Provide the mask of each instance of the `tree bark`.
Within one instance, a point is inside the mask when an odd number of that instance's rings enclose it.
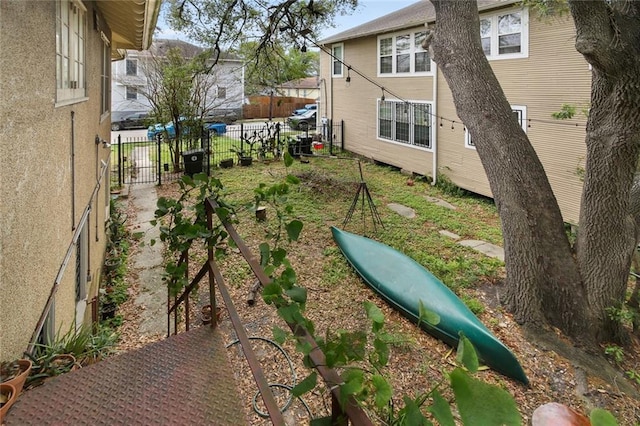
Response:
[[[632,1],[581,1],[570,0],[569,5],[577,30],[576,48],[592,66],[592,92],[586,139],[587,159],[576,252],[579,266],[585,282],[591,308],[598,317],[593,327],[598,341],[612,340],[619,341],[623,337],[620,323],[610,319],[606,309],[613,307],[621,308],[624,303],[631,261],[636,243],[636,223],[630,197],[640,149],[640,46],[640,4]]]
[[[505,301],[517,322],[533,326],[545,326],[549,324],[560,329],[566,334],[584,343],[593,342],[593,336],[585,325],[591,322],[589,306],[584,284],[569,241],[565,232],[560,210],[543,168],[526,135],[513,115],[510,105],[481,48],[478,9],[475,1],[432,0],[436,10],[437,26],[432,42],[433,58],[442,72],[452,92],[457,113],[469,131],[486,172],[502,223],[507,274]]]

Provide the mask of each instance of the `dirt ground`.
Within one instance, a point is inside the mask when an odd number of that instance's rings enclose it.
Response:
[[[479,317],[517,356],[530,380],[530,386],[525,386],[490,370],[479,373],[485,381],[496,384],[510,392],[517,402],[524,424],[529,424],[533,411],[541,405],[553,401],[563,403],[587,415],[594,406],[611,410],[621,425],[640,425],[640,402],[637,389],[621,373],[628,370],[640,371],[640,343],[636,340],[630,349],[625,349],[625,362],[619,369],[603,359],[583,356],[551,333],[543,337],[524,332],[501,307],[498,301],[500,283],[484,283],[474,290],[476,297],[485,303],[487,310]],[[416,396],[444,380],[444,372],[451,371],[455,364],[455,352],[451,348],[422,331],[383,302],[352,272],[338,285],[329,285],[320,279],[327,268],[348,268],[347,262],[328,264],[326,252],[336,249],[327,226],[335,223],[326,223],[324,229],[310,229],[303,233],[302,239],[289,248],[289,257],[298,275],[298,281],[308,289],[307,315],[314,321],[318,335],[327,330],[366,328],[367,323],[362,304],[366,299],[375,303],[384,311],[387,329],[399,338],[393,347],[389,366],[384,373],[391,379],[395,397],[401,402],[401,395]],[[281,350],[271,342],[273,325],[286,328],[271,306],[266,306],[259,295],[252,306],[247,303],[248,294],[255,281],[237,249],[228,248],[228,255],[221,262],[222,271],[237,310],[249,335],[257,337],[253,341],[254,349],[279,400],[288,403],[286,388],[305,378],[308,373],[293,345],[287,342]],[[227,334],[230,345],[228,353],[237,375],[239,391],[246,402],[247,423],[253,425],[271,424],[257,413],[260,409],[253,379],[235,340],[227,309],[223,306],[220,329]],[[308,424],[309,418],[330,414],[330,401],[325,390],[318,390],[300,400],[291,400],[284,415],[290,425]],[[129,350],[162,336],[142,339],[136,329],[136,308],[131,300],[120,309],[125,318],[120,349]],[[237,228],[249,246],[257,252],[257,246],[262,240],[262,231],[250,213],[240,215]],[[176,196],[175,185],[165,185],[158,188],[160,196]],[[136,275],[129,276],[132,296],[137,290]],[[205,256],[200,252],[197,262],[191,262],[193,269],[199,268]],[[328,188],[325,182],[307,182],[309,187]],[[207,292],[201,289],[199,306],[208,298]],[[191,324],[198,324],[199,318],[194,315]],[[222,298],[217,294],[218,303],[222,305]],[[374,418],[375,424],[384,424]]]

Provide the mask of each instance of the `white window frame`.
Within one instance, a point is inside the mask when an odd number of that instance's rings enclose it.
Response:
[[[331,73],[332,77],[341,78],[344,74],[343,70],[344,66],[344,44],[342,43],[332,45],[332,54],[331,69]],[[336,72],[336,65],[339,65],[339,73]],[[339,55],[335,51],[339,49]]]
[[[100,33],[103,44],[102,48],[101,69],[101,117],[110,112],[111,108],[111,51],[110,42],[106,35],[102,32]]]
[[[519,116],[521,126],[524,132],[527,133],[528,122],[527,121],[527,107],[520,105],[511,105],[512,111],[518,113],[520,117]],[[470,134],[466,126],[464,131],[465,143],[465,148],[476,150],[476,146],[472,142]]]
[[[66,105],[86,100],[86,54],[87,20],[87,9],[80,0],[57,0],[56,6],[56,106]]]
[[[137,76],[138,74],[138,60],[134,58],[126,58],[124,63],[125,67],[125,75],[128,76]],[[131,63],[134,68],[135,66],[135,73],[129,73],[129,63]]]
[[[138,99],[138,91],[137,86],[136,86],[129,85],[125,86],[125,96],[126,100],[132,101]],[[130,96],[130,90],[132,91],[131,93],[134,94],[135,92],[135,96]]]
[[[426,30],[416,30],[398,32],[377,37],[377,77],[395,77],[424,76],[433,75],[433,70],[435,69],[435,65],[429,55],[429,71],[416,71],[416,55],[420,53],[428,53],[420,44],[416,42],[416,36],[423,33],[426,37]],[[398,60],[398,38],[409,36],[409,50],[404,54],[408,54],[410,63],[408,72],[398,72],[397,68]],[[392,68],[391,72],[381,73],[381,57],[391,56]],[[381,44],[383,40],[391,39],[391,54],[382,55],[381,48]]]
[[[503,10],[492,14],[480,15],[482,29],[482,20],[490,20],[490,30],[486,38],[490,38],[490,54],[486,55],[488,60],[499,60],[521,58],[528,58],[529,36],[529,17],[528,8]],[[516,53],[499,53],[499,36],[505,34],[499,34],[498,24],[500,17],[515,13],[520,13],[521,22],[520,35],[521,51]]]
[[[382,99],[378,98],[376,104],[376,136],[378,140],[390,143],[432,152],[434,144],[434,127],[433,102],[417,100],[404,101],[393,99]],[[417,114],[421,111],[415,107],[419,105],[424,105],[428,107],[427,111],[423,111],[421,115],[426,116],[428,131],[428,145],[416,144],[416,131],[420,125],[416,121]],[[380,114],[381,108],[381,102],[386,102],[392,105],[391,110],[391,135],[388,137],[381,135],[381,125],[380,127],[381,118]],[[399,122],[408,124],[408,133],[406,140],[402,139],[402,135],[398,135],[398,123],[397,110],[405,107],[409,110],[405,112],[408,121],[401,121]]]

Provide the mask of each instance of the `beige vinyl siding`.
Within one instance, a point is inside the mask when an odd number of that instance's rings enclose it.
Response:
[[[350,151],[381,162],[398,166],[426,175],[431,173],[431,152],[418,148],[377,139],[377,109],[382,90],[353,71],[350,72],[352,82],[347,86],[345,80],[347,73],[346,66],[343,77],[331,79],[328,84],[329,99],[334,99],[333,111],[329,113],[335,120],[345,120],[345,148]],[[377,78],[377,36],[349,41],[344,43],[344,61],[382,86],[387,88],[403,100],[420,102],[433,100],[432,77],[391,77]],[[323,70],[329,70],[330,58],[324,53],[322,63]],[[385,92],[385,98],[389,100],[396,99],[392,94]],[[330,75],[326,71],[322,75]]]
[[[570,20],[557,18],[550,22],[541,22],[531,14],[529,22],[529,58],[491,61],[491,65],[510,103],[526,107],[529,124],[526,130],[530,140],[542,162],[560,206],[564,219],[568,222],[577,223],[578,219],[582,184],[577,173],[577,167],[584,162],[585,119],[582,115],[570,123],[578,122],[580,126],[569,126],[552,118],[550,114],[560,110],[563,103],[584,106],[588,104],[590,95],[590,71],[587,63],[574,49],[575,30]],[[454,125],[455,130],[450,130],[450,123],[445,121],[439,132],[438,161],[440,171],[461,187],[483,195],[492,196],[489,185],[476,151],[465,147],[463,125]],[[439,115],[457,120],[452,104],[451,94],[442,77],[438,86]]]
[[[552,113],[560,110],[563,103],[585,106],[589,103],[591,74],[587,63],[574,49],[575,31],[570,18],[555,18],[547,22],[540,22],[531,11],[529,15],[528,57],[496,60],[490,62],[511,105],[526,106],[526,117],[531,121],[526,131],[545,168],[565,220],[574,223],[578,221],[582,184],[577,172],[578,166],[584,164],[585,117],[581,115],[571,123],[579,122],[579,126],[567,126],[551,117]],[[326,117],[345,121],[345,148],[372,159],[424,175],[432,175],[433,152],[377,139],[377,101],[382,93],[379,88],[352,72],[350,86],[345,85],[346,69],[343,78],[330,79],[330,56],[324,53],[321,57],[321,75],[325,76],[326,90]],[[465,147],[464,126],[457,116],[450,91],[443,76],[439,73],[437,80],[437,104],[432,112],[446,120],[433,119],[437,134],[436,150],[438,174],[445,174],[458,186],[479,194],[492,196],[484,170],[475,149]],[[410,101],[434,101],[433,76],[377,78],[377,36],[372,36],[344,41],[344,60],[387,89]],[[389,100],[395,98],[387,92],[385,96]],[[516,7],[502,11],[520,10]]]

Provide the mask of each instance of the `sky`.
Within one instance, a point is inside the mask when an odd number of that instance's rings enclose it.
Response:
[[[337,16],[335,19],[336,28],[328,28],[322,32],[320,39],[330,36],[370,21],[378,18],[415,3],[420,0],[359,0],[359,6],[350,16]]]
[[[359,0],[359,6],[350,16],[337,16],[335,19],[335,28],[326,28],[320,35],[319,39],[322,39],[378,18],[414,3],[425,0]],[[161,29],[156,36],[158,38],[164,38],[179,39],[189,41],[187,37],[170,29],[168,25],[163,21],[162,17],[160,17],[158,24]]]

